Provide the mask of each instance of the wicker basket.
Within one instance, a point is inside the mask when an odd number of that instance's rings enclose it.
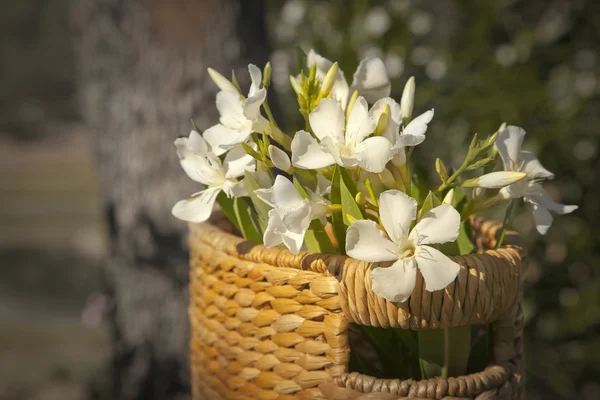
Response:
[[[445,289],[431,293],[424,290],[422,275],[418,274],[416,287],[408,302],[396,305],[377,296],[371,291],[370,264],[342,256],[304,253],[294,255],[282,248],[266,249],[237,237],[214,225],[202,224],[190,226],[191,270],[191,301],[189,310],[192,330],[191,349],[193,399],[479,399],[519,399],[523,397],[522,375],[523,371],[522,343],[523,323],[521,297],[525,255],[516,234],[506,234],[504,247],[493,251],[498,224],[474,218],[473,231],[478,254],[453,257],[462,266],[457,280]],[[436,378],[421,381],[377,378],[348,372],[349,350],[347,330],[350,322],[366,325],[410,329],[440,328],[492,323],[492,362],[483,372],[455,378]]]

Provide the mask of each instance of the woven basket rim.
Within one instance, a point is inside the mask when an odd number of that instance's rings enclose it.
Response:
[[[219,238],[213,235],[211,240],[210,235],[203,235],[203,241],[216,247],[220,247],[228,253],[246,259],[249,249],[260,248],[262,254],[273,251],[278,252],[278,257],[275,257],[275,264],[273,264],[273,254],[268,254],[268,259],[264,261],[274,266],[301,269],[309,269],[309,266],[302,264],[306,258],[318,257],[331,264],[330,258],[335,257],[337,260],[336,264],[343,266],[345,260],[353,260],[357,262],[362,262],[346,255],[338,254],[315,253],[307,251],[301,251],[297,254],[293,254],[286,248],[280,247],[272,248],[268,248],[261,244],[255,243],[220,228],[209,221],[201,223],[189,223],[188,225],[191,231],[198,229],[205,230],[217,230],[222,235],[229,239],[225,246],[218,246]],[[449,256],[455,260],[462,257],[469,257],[475,254],[493,254],[496,250],[516,249],[524,259],[525,253],[520,236],[516,231],[506,231],[503,245],[497,248],[489,249],[479,253],[476,252],[460,256]],[[500,222],[479,217],[472,217],[471,220],[480,224],[484,222],[492,223],[493,227],[498,227],[502,225]],[[391,265],[394,262],[363,262],[370,265],[383,266]],[[253,259],[251,261],[260,262],[262,261]],[[332,271],[328,271],[333,275],[336,276]],[[334,267],[334,273],[338,271]],[[319,269],[317,272],[325,272]],[[239,252],[240,248],[243,252]]]

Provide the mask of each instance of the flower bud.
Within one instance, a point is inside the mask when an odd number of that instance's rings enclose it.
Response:
[[[449,178],[449,176],[446,168],[444,164],[441,159],[437,158],[435,162],[435,168],[442,181],[442,182],[446,182]]]
[[[268,152],[269,156],[275,167],[283,171],[288,171],[291,166],[291,162],[289,156],[282,150],[272,145],[269,145]]]
[[[290,83],[293,89],[298,96],[302,96],[303,94],[303,90],[300,84],[296,78],[294,76],[290,76]]]
[[[454,201],[455,190],[453,189],[452,189],[448,191],[443,200],[442,203],[445,204],[453,205]]]
[[[269,88],[271,81],[271,76],[272,70],[270,62],[267,62],[264,69],[263,74],[263,79],[262,84],[264,88]]]
[[[355,90],[349,100],[346,109],[346,119],[348,119],[351,111],[358,97],[358,92],[359,91]]]
[[[390,107],[389,104],[386,104],[383,110],[377,123],[376,129],[374,133],[374,136],[382,136],[385,132],[388,126],[389,122]]]
[[[477,178],[470,179],[464,182],[462,186],[465,187],[480,187],[492,189],[498,189],[510,185],[519,181],[526,177],[526,173],[522,172],[504,171],[494,172],[483,175]]]
[[[208,68],[209,75],[213,81],[219,88],[220,90],[240,94],[239,90],[235,86],[234,84],[218,72],[211,68]]]
[[[324,78],[321,86],[320,97],[323,98],[327,97],[330,93],[332,88],[336,81],[338,70],[338,64],[336,61],[331,67]]]
[[[405,124],[411,119],[413,111],[414,106],[415,88],[415,80],[412,76],[407,82],[404,88],[403,93],[401,99],[401,103],[402,117]]]

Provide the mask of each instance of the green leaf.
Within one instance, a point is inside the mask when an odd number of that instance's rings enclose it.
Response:
[[[312,220],[310,226],[305,235],[305,244],[307,245],[308,251],[315,253],[328,254],[334,254],[338,253],[337,249],[333,245],[329,237],[325,231],[323,226],[319,220]]]
[[[425,199],[421,208],[420,218],[423,218],[427,212],[436,207],[442,205],[441,200],[432,192],[430,191]]]
[[[470,220],[468,219],[461,223],[460,229],[459,231],[459,235],[456,242],[458,245],[460,255],[470,254],[474,251],[475,247],[473,244],[471,237],[472,237]]]
[[[348,214],[356,220],[365,219],[355,199],[357,192],[356,186],[348,170],[340,168],[340,189],[343,223],[348,226],[352,223],[347,217]]]
[[[343,220],[343,212],[332,213],[331,220],[333,230],[339,246],[339,253],[343,255],[345,254],[345,245],[346,227]],[[340,172],[340,167],[336,165],[333,166],[332,182],[330,198],[332,204],[341,204],[341,192],[340,183],[341,179]]]
[[[246,153],[250,155],[254,158],[259,161],[261,161],[263,160],[263,156],[246,143],[241,143],[242,148],[246,151]]]
[[[234,225],[237,230],[241,232],[240,226],[235,213],[234,208],[234,199],[228,197],[224,192],[220,192],[217,197],[217,202],[222,210],[225,214],[229,220]]]
[[[453,377],[464,375],[467,369],[470,352],[471,339],[470,341],[471,331],[470,325],[445,329],[426,329],[418,331],[418,340],[420,361],[423,374],[423,379],[427,379],[435,377]]]
[[[271,207],[258,198],[254,191],[261,188],[254,177],[252,172],[246,171],[245,173],[244,184],[256,211],[261,230],[261,233],[265,231],[268,221],[268,212],[270,211]]]
[[[394,329],[368,326],[360,326],[361,333],[364,335],[366,340],[371,343],[376,352],[382,367],[381,378],[405,378],[409,376],[409,370],[410,364],[409,357],[409,353],[407,349],[400,346],[401,342],[399,342]]]
[[[488,157],[479,160],[472,164],[467,167],[466,170],[474,170],[485,166],[495,160],[494,157]]]
[[[234,199],[233,204],[233,209],[239,224],[239,228],[244,238],[255,243],[263,243],[257,216],[255,211],[248,197],[239,197]]]
[[[489,361],[490,329],[491,331],[490,325],[471,325],[471,334],[472,340],[471,353],[468,364],[467,373],[476,373],[482,371],[487,365]]]

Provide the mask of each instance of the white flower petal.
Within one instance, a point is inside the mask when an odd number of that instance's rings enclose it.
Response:
[[[525,151],[521,151],[519,154],[519,171],[526,172],[528,180],[541,179],[553,179],[555,175],[543,167],[537,158],[532,153]]]
[[[348,83],[347,83],[342,70],[338,68],[336,79],[331,91],[332,98],[339,102],[343,108],[345,108],[349,95]],[[333,64],[333,62],[323,57],[315,52],[311,49],[307,55],[307,66],[310,71],[311,66],[316,63],[317,71],[317,77],[321,80],[323,80]]]
[[[263,242],[266,247],[273,247],[283,243],[293,254],[297,254],[301,249],[304,239],[304,232],[299,233],[290,231],[287,229],[279,213],[276,209],[271,209],[268,214],[269,217],[268,224],[263,236]]]
[[[355,145],[359,143],[375,131],[376,125],[375,121],[373,121],[369,114],[367,101],[362,97],[358,97],[350,113],[346,127],[344,142],[348,145]]]
[[[218,86],[220,90],[230,92],[239,95],[239,93],[237,89],[232,82],[227,79],[222,75],[213,69],[208,67],[208,72],[210,76],[214,83]]]
[[[188,176],[193,180],[202,184],[211,186],[220,182],[224,179],[224,173],[219,159],[210,153],[205,156],[196,153],[189,147],[190,141],[186,138],[179,138],[174,141],[177,148],[177,152],[180,159],[180,164]]]
[[[567,214],[572,212],[579,208],[575,205],[567,205],[561,204],[553,200],[547,192],[543,188],[540,184],[531,182],[525,193],[524,200],[541,206],[554,212],[560,214]]]
[[[331,190],[331,181],[326,178],[321,174],[317,174],[317,188],[316,192],[317,194],[322,196],[328,194],[330,194]]]
[[[269,145],[268,150],[269,156],[275,167],[283,171],[288,171],[291,166],[291,162],[289,157],[286,152],[273,145]]]
[[[382,113],[386,106],[389,106],[389,116],[387,126],[382,136],[388,139],[391,143],[395,143],[402,121],[402,111],[400,106],[396,101],[389,97],[379,99],[374,105],[373,105],[369,112],[372,119],[376,125],[379,121]]]
[[[281,232],[285,232],[285,228],[281,219],[279,215],[275,209],[269,211],[268,216],[268,223],[263,236],[263,241],[264,245],[268,248],[277,246],[282,243]]]
[[[218,124],[211,127],[204,132],[204,139],[211,145],[211,150],[216,156],[220,156],[233,147],[241,143],[244,143],[248,138],[250,134],[250,130],[244,131],[240,131],[228,128],[221,124]]]
[[[275,207],[272,196],[273,194],[272,188],[260,188],[262,189],[258,189],[254,190],[254,192],[259,199],[271,207]]]
[[[304,198],[300,206],[296,208],[285,207],[279,207],[276,202],[276,208],[282,220],[284,225],[288,231],[304,235],[310,224],[311,220],[311,210],[309,201]]]
[[[220,115],[220,122],[229,128],[237,130],[242,130],[247,127],[248,123],[247,119],[244,115],[244,110],[241,96],[238,94],[226,91],[217,92],[216,99],[216,106]]]
[[[409,238],[416,241],[418,245],[433,244],[440,244],[448,242],[452,242],[456,240],[459,234],[460,224],[460,215],[453,206],[446,203],[434,208],[424,215],[415,226],[411,232]]]
[[[316,169],[326,167],[336,163],[336,162],[332,155],[324,151],[319,143],[307,132],[303,131],[298,131],[294,137],[291,144],[292,157],[291,160],[294,166],[305,169]]]
[[[260,108],[264,101],[266,97],[266,89],[262,88],[257,91],[252,96],[248,97],[244,105],[244,109],[243,114],[248,120],[253,121],[259,121],[261,116],[260,112]],[[260,127],[265,124],[259,124],[259,128]]]
[[[187,140],[187,146],[193,151],[198,154],[203,156],[207,156],[210,151],[209,145],[203,137],[199,133],[194,130],[192,130]]]
[[[322,150],[326,153],[332,156],[334,162],[344,167],[349,168],[358,165],[358,161],[354,152],[350,152],[349,150],[343,142],[339,142],[335,140],[330,137],[326,137],[321,141],[320,145]]]
[[[369,103],[373,103],[382,98],[390,95],[391,88],[391,84],[386,71],[385,65],[381,59],[377,58],[364,58],[360,63],[356,71],[353,76],[353,81],[350,90],[353,93],[356,89]]]
[[[525,133],[525,132],[522,128],[514,126],[509,126],[500,132],[496,140],[495,144],[503,161],[505,171],[515,170]]]
[[[319,219],[327,215],[328,206],[332,203],[326,199],[322,196],[314,192],[309,189],[306,189],[308,195],[309,195],[311,215],[311,220],[315,219]]]
[[[396,303],[405,302],[410,296],[415,288],[416,280],[416,268],[414,260],[410,259],[397,260],[391,267],[383,268],[376,268],[371,271],[372,287],[374,293],[379,296]]]
[[[541,206],[534,204],[533,207],[533,215],[537,230],[540,234],[545,235],[549,229],[553,221],[553,218],[550,212],[545,208]]]
[[[343,142],[344,140],[345,115],[339,102],[330,98],[326,98],[321,100],[317,106],[309,115],[309,121],[312,129],[318,139],[322,140],[327,137],[331,137],[339,142]]]
[[[373,262],[392,261],[397,259],[396,246],[393,242],[385,238],[384,234],[377,226],[375,222],[368,220],[360,220],[355,222],[347,229],[346,242],[346,253],[351,257],[358,260],[369,262]]]
[[[221,190],[218,188],[208,188],[195,197],[190,199],[182,200],[176,203],[172,209],[172,214],[177,218],[188,222],[197,223],[206,221],[211,215],[216,198]]]
[[[410,122],[404,129],[398,138],[396,147],[401,148],[409,146],[415,146],[421,143],[425,140],[425,134],[430,123],[434,115],[434,110],[432,109],[422,114]]]
[[[379,211],[382,224],[392,241],[399,244],[408,237],[411,223],[416,218],[417,212],[417,203],[415,199],[398,190],[389,190],[382,193],[379,198]]]
[[[225,173],[225,177],[229,179],[243,176],[248,169],[250,171],[255,169],[256,165],[255,159],[250,155],[240,146],[236,146],[227,153],[223,161],[223,165]],[[251,146],[256,149],[257,145],[253,143]]]
[[[425,281],[425,289],[431,292],[443,289],[455,280],[460,270],[460,265],[455,262],[438,250],[429,246],[417,246],[415,254],[415,259],[418,267]]]
[[[228,197],[247,197],[249,194],[243,179],[237,182],[231,181],[227,181],[223,187],[223,191],[225,192]]]
[[[306,199],[303,198],[291,181],[282,175],[278,175],[275,179],[275,182],[272,188],[272,202],[274,203],[275,207],[284,212],[295,210],[301,207],[306,203]]]
[[[251,80],[251,84],[248,95],[249,98],[253,96],[259,90],[262,83],[262,73],[260,69],[255,65],[254,64],[250,64],[248,65],[248,69],[250,76]]]
[[[387,138],[379,136],[371,137],[359,143],[357,149],[356,158],[358,159],[358,163],[360,167],[367,171],[375,173],[379,173],[383,171],[387,163],[392,157],[392,145]]]

